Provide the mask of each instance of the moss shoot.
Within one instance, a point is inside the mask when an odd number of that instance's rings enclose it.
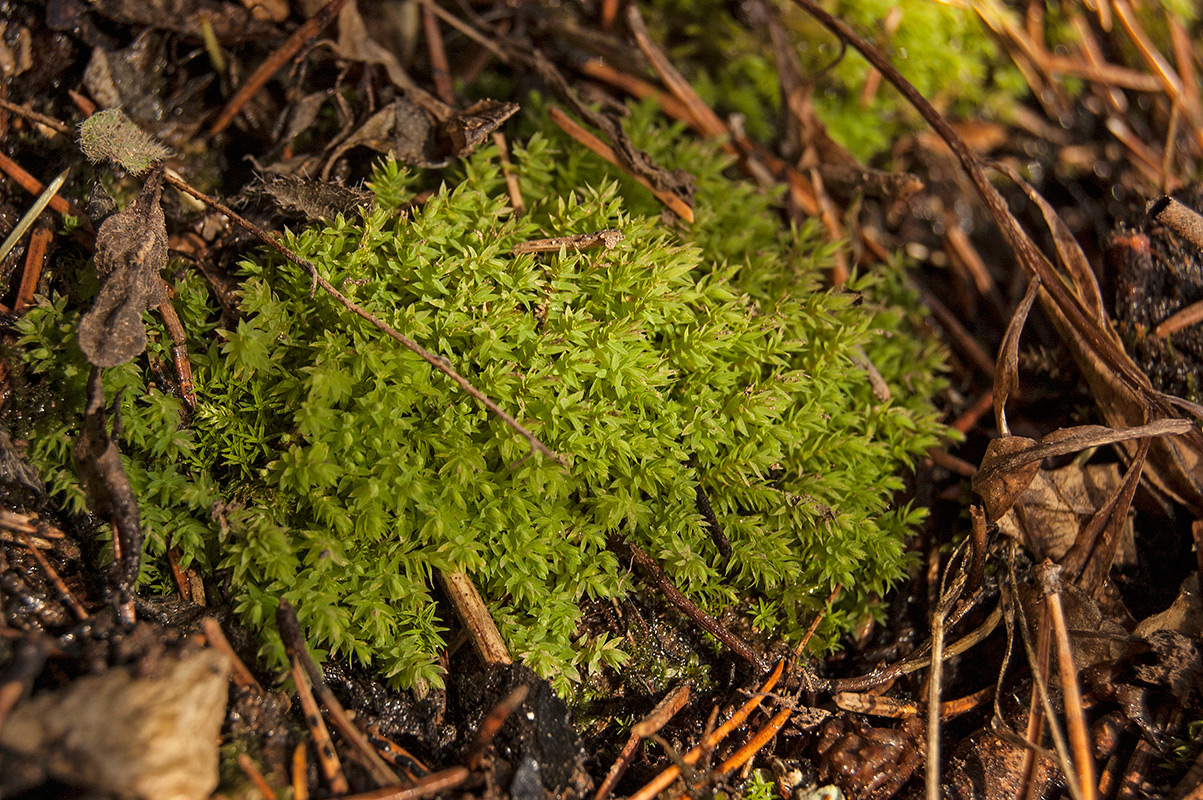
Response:
[[[511,209],[496,151],[487,147],[460,165],[457,176],[422,205],[405,210],[423,176],[385,162],[370,182],[377,204],[361,216],[288,235],[289,244],[351,298],[440,356],[571,462],[568,469],[528,453],[525,442],[428,365],[312,289],[307,273],[269,253],[241,264],[241,319],[233,329],[217,331],[217,302],[194,271],[177,278],[177,308],[188,330],[200,405],[185,421],[181,402],[155,387],[156,365],[169,365],[168,343],[153,319],[148,357],[105,371],[107,392],[123,389],[123,448],[149,542],[143,583],[164,584],[161,554],[177,546],[184,562],[219,575],[244,621],[270,633],[278,597],[293,602],[313,644],[375,665],[401,685],[438,682],[443,629],[431,594],[435,570],[462,569],[476,580],[514,654],[564,687],[587,670],[625,658],[618,642],[581,639],[579,600],[620,596],[632,587],[626,567],[604,545],[615,531],[650,552],[682,589],[712,611],[737,604],[762,628],[790,636],[805,628],[837,582],[845,593],[820,630],[819,646],[831,645],[906,568],[902,542],[921,511],[891,504],[907,469],[943,432],[930,399],[941,382],[937,349],[911,333],[897,271],[856,278],[841,292],[821,288],[832,251],[811,229],[784,229],[768,198],[722,173],[729,163],[715,150],[655,124],[649,109],[636,109],[629,129],[662,165],[685,169],[697,177],[697,222],[689,228],[667,228],[653,199],[584,149],[553,133],[533,135],[512,154],[527,212]],[[69,462],[88,368],[74,343],[80,311],[56,295],[21,322],[27,377],[69,407],[37,418],[30,453],[67,506],[82,511],[82,493]],[[521,241],[617,228],[626,237],[612,249],[514,255]],[[731,544],[730,557],[720,556],[695,501],[702,486]],[[876,399],[862,365],[867,357],[893,389],[890,400]],[[268,634],[265,649],[280,657],[279,640]]]

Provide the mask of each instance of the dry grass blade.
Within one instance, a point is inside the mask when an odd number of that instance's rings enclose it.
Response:
[[[931,618],[930,672],[928,682],[927,729],[925,780],[925,789],[928,800],[938,800],[940,793],[940,728],[945,626],[946,620],[952,612],[964,589],[968,576],[967,571],[959,570],[951,584],[946,586],[941,593],[940,600]],[[949,563],[949,572],[959,560],[955,557]],[[945,580],[949,577],[946,571]]]
[[[652,42],[636,5],[632,4],[627,11],[627,23],[640,49],[652,65],[660,79],[676,99],[686,107],[696,127],[703,135],[713,138],[723,138],[731,135],[728,127],[709,106],[704,103],[688,82],[675,68],[668,59]]]
[[[997,427],[1001,437],[1010,437],[1010,432],[1006,417],[1006,403],[1011,394],[1018,388],[1018,346],[1021,333],[1032,305],[1035,301],[1040,284],[1038,278],[1030,281],[1024,296],[1012,316],[999,349],[993,389],[993,401]]]
[[[1102,506],[1096,511],[1071,548],[1061,560],[1061,564],[1069,578],[1075,581],[1079,587],[1093,596],[1097,596],[1106,583],[1121,537],[1121,531],[1146,462],[1151,440],[1146,439],[1141,441],[1121,483]]]
[[[68,177],[69,170],[65,170],[51,181],[20,220],[0,246],[0,259],[4,258],[12,249],[57,195]]]
[[[1025,772],[1029,779],[1035,767],[1035,759],[1047,753],[1039,744],[1042,737],[1043,722],[1047,721],[1059,765],[1064,775],[1068,777],[1074,774],[1067,744],[1063,733],[1055,717],[1046,679],[1050,627],[1047,608],[1045,608],[1038,636],[1039,642],[1035,647],[1031,640],[1029,624],[1018,596],[1020,582],[1015,573],[1013,547],[1008,564],[1007,580],[1005,590],[1010,599],[1010,607],[1018,618],[1015,625],[1020,632],[1034,683],[1026,738],[1016,742],[1029,750],[1025,757]],[[1073,800],[1082,800],[1080,788],[1076,782],[1067,779],[1067,785]]]

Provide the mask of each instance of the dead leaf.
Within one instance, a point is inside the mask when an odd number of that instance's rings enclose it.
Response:
[[[972,489],[981,496],[989,518],[997,521],[1010,509],[1028,487],[1040,469],[1039,459],[1017,464],[1010,469],[987,472],[988,467],[994,465],[1000,458],[1026,452],[1037,445],[1037,441],[1027,438],[1010,436],[992,440],[989,444],[981,466],[972,481]]]
[[[261,177],[259,185],[253,188],[256,193],[268,195],[283,209],[301,214],[308,220],[333,220],[340,214],[346,217],[357,216],[360,209],[371,208],[375,199],[371,192],[346,186],[335,182],[310,180],[290,175],[269,175]]]
[[[128,624],[133,622],[134,585],[139,572],[142,544],[142,534],[138,504],[122,463],[118,444],[121,424],[119,410],[115,410],[112,434],[108,430],[100,368],[94,367],[90,375],[83,427],[74,445],[72,454],[87,496],[89,509],[99,518],[110,523],[113,529],[114,563],[110,571],[109,584],[121,619]]]
[[[1077,452],[1094,447],[1146,438],[1164,437],[1190,431],[1195,427],[1190,420],[1173,418],[1161,420],[1147,425],[1118,430],[1096,425],[1080,426],[1053,431],[1038,442],[1021,437],[1005,437],[991,442],[980,467],[971,480],[972,489],[982,496],[990,519],[997,520],[1010,508],[1034,478],[1043,459]]]
[[[1120,467],[1117,463],[1084,465],[1072,464],[1057,470],[1039,470],[1020,497],[1024,509],[1022,525],[1013,508],[998,521],[1000,531],[1024,544],[1036,560],[1047,558],[1059,561],[1075,543],[1081,530],[1120,485],[1122,478]],[[1125,515],[1117,558],[1118,563],[1126,563],[1133,554],[1131,517]]]
[[[376,112],[356,130],[331,150],[322,171],[322,179],[327,179],[330,171],[339,158],[355,147],[364,146],[381,153],[391,155],[401,163],[421,167],[441,167],[448,163],[449,159],[439,157],[436,139],[436,125],[422,108],[404,97],[398,97],[393,102]]]
[[[1009,427],[1006,420],[1005,405],[1010,396],[1018,387],[1018,347],[1021,334],[1031,307],[1036,297],[1040,282],[1038,278],[1030,281],[1024,296],[1012,315],[999,350],[996,365],[993,389],[993,403],[998,429],[1003,436],[1010,436]]]
[[[149,175],[139,196],[122,211],[108,218],[97,231],[95,261],[101,284],[96,300],[80,322],[79,344],[89,362],[98,367],[111,367],[126,363],[146,349],[146,336],[142,313],[167,301],[166,288],[159,273],[167,261],[167,238],[165,220],[161,205],[162,169],[156,169]]]
[[[418,89],[417,85],[408,74],[392,51],[372,38],[355,2],[350,2],[340,10],[338,18],[339,36],[334,50],[344,59],[370,64],[378,64],[384,68],[391,81],[399,88],[410,92]]]
[[[141,676],[134,667],[115,667],[99,675],[83,676],[62,690],[43,693],[17,706],[0,733],[0,742],[15,761],[31,762],[42,772],[70,785],[89,788],[103,795],[150,799],[204,800],[217,788],[220,729],[225,717],[229,664],[225,654],[206,648],[173,661],[155,675]]]
[[[452,154],[462,159],[473,151],[519,109],[519,104],[485,99],[456,114],[444,124],[444,130],[451,143]]]

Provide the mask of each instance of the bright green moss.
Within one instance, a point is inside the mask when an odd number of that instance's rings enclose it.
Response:
[[[929,0],[836,0],[823,6],[881,47],[904,76],[938,107],[956,115],[968,114],[977,117],[1006,114],[1009,106],[1027,93],[1027,84],[968,5]],[[738,21],[730,13],[731,4],[721,0],[656,0],[645,12],[656,41],[667,41],[674,65],[681,69],[707,102],[723,114],[740,113],[751,135],[761,141],[771,141],[779,135],[780,93],[773,56],[765,26],[756,20]],[[842,53],[835,39],[796,5],[785,3],[778,7],[807,76],[815,81],[813,103],[831,136],[863,160],[888,151],[901,135],[925,127],[920,118],[887,82],[883,82],[867,104],[861,96],[872,67],[852,49]],[[897,27],[888,34],[884,22],[896,14]]]
[[[655,126],[642,108],[630,127],[662,163],[687,169],[699,178],[697,224],[680,232],[665,228],[656,202],[593,156],[567,141],[536,135],[513,151],[528,213],[512,213],[494,150],[483,150],[464,163],[458,181],[409,213],[399,210],[415,179],[390,162],[378,169],[372,184],[379,203],[362,218],[290,235],[290,244],[352,298],[450,363],[572,463],[569,469],[527,454],[525,442],[429,366],[312,289],[309,275],[271,254],[242,263],[242,319],[233,331],[215,332],[215,306],[202,279],[190,274],[178,282],[177,307],[189,330],[200,405],[187,428],[179,424],[180,403],[147,385],[153,373],[143,359],[106,373],[108,390],[125,386],[123,444],[154,556],[173,544],[203,568],[219,570],[243,619],[270,629],[277,597],[290,599],[315,644],[376,664],[403,684],[439,680],[434,661],[443,630],[431,596],[434,570],[464,569],[475,578],[513,651],[538,671],[563,680],[624,657],[616,642],[576,642],[581,598],[617,596],[631,587],[625,566],[603,546],[614,531],[648,549],[680,587],[713,609],[737,603],[766,627],[789,634],[806,625],[838,581],[846,590],[820,634],[829,645],[904,568],[903,539],[919,512],[890,505],[911,460],[935,443],[941,430],[929,400],[939,383],[935,348],[909,335],[903,312],[880,303],[899,298],[897,275],[855,279],[842,294],[819,288],[832,250],[808,230],[783,230],[765,197],[722,176],[725,161],[712,149]],[[28,374],[57,396],[80,399],[86,369],[51,346],[72,337],[79,314],[58,297],[22,322]],[[53,487],[76,509],[82,502],[67,458],[78,420],[69,414],[40,420],[31,451]],[[612,250],[512,255],[520,241],[618,227],[626,238]],[[721,560],[694,503],[700,481],[732,543],[732,558]],[[894,389],[892,401],[878,401],[854,359],[861,347]],[[168,366],[165,344],[156,340],[150,357]]]

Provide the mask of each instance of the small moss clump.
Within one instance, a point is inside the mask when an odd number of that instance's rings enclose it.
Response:
[[[937,349],[912,334],[897,273],[856,278],[841,292],[821,288],[833,252],[811,229],[785,230],[764,195],[722,175],[728,163],[715,149],[654,124],[650,110],[637,108],[630,129],[660,162],[697,176],[697,222],[670,230],[650,196],[582,148],[553,134],[535,134],[512,154],[527,212],[513,213],[496,152],[486,148],[463,163],[455,183],[406,211],[419,175],[385,162],[371,181],[377,204],[368,212],[288,236],[288,243],[354,300],[437,354],[570,461],[568,468],[527,452],[526,443],[446,378],[323,295],[312,296],[310,275],[270,253],[242,263],[241,318],[233,330],[216,331],[217,307],[204,281],[191,272],[177,279],[177,308],[189,331],[200,406],[186,422],[178,400],[158,390],[145,358],[105,372],[108,396],[123,388],[123,447],[153,556],[177,546],[184,562],[218,573],[245,621],[270,630],[278,597],[292,601],[314,644],[376,665],[402,685],[440,680],[434,656],[444,644],[431,589],[435,570],[465,570],[477,582],[516,657],[562,683],[624,656],[615,641],[579,641],[580,600],[619,596],[631,587],[626,565],[604,547],[616,533],[646,549],[682,589],[712,611],[738,604],[762,627],[789,635],[806,626],[838,582],[845,592],[819,632],[822,645],[832,644],[904,570],[903,540],[921,512],[891,505],[903,472],[942,432],[930,398],[940,384]],[[79,312],[58,296],[21,322],[28,379],[69,404],[82,398],[86,364],[72,345]],[[68,412],[42,416],[31,433],[31,454],[69,505],[82,509],[82,495],[68,461],[82,400]],[[518,242],[616,228],[626,237],[612,249],[514,255]],[[695,501],[700,484],[731,543],[730,557],[720,556]],[[892,387],[892,400],[876,399],[862,364],[867,357]],[[149,349],[150,364],[171,370],[163,334]],[[161,581],[158,562],[151,558],[143,580]]]

